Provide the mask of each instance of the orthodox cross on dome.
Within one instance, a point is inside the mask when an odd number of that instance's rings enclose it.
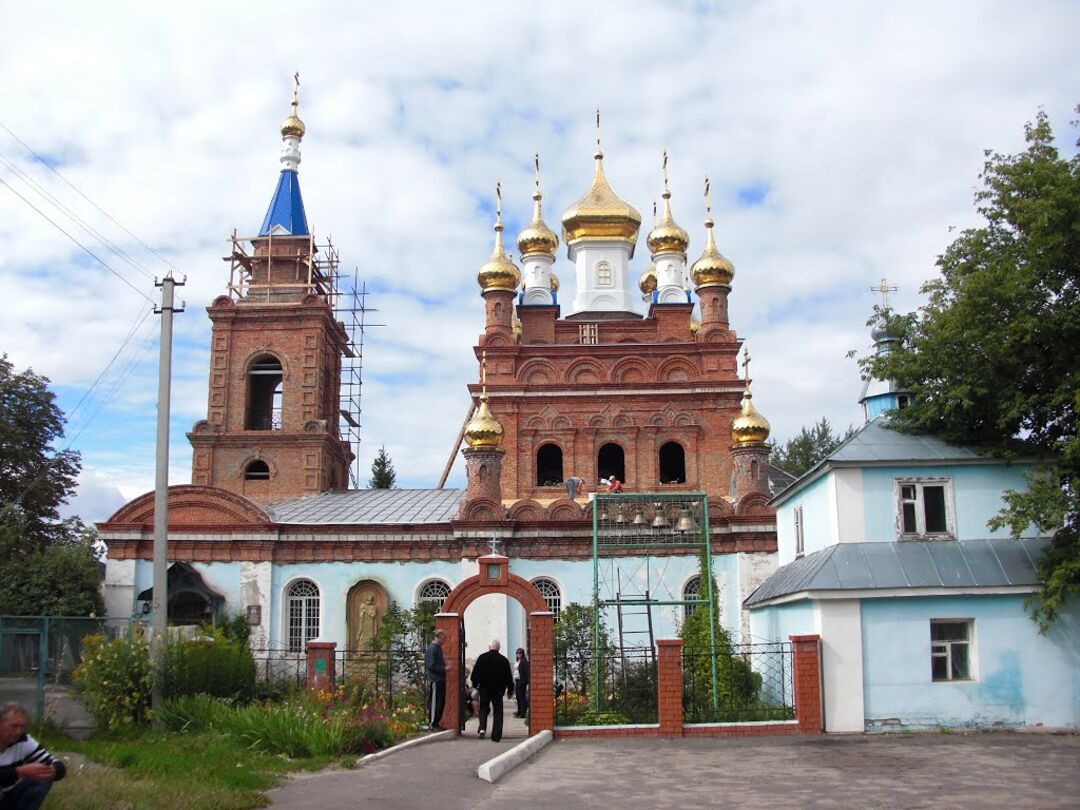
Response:
[[[891,292],[898,292],[898,286],[889,286],[886,278],[883,277],[878,286],[869,288],[869,291],[879,293],[882,297],[882,309],[889,309],[888,298],[888,294]]]
[[[748,348],[744,346],[744,358],[742,362],[744,369],[744,376],[748,383],[750,378],[749,373],[749,369],[751,358]]]
[[[707,175],[704,180],[704,191],[705,207],[707,216],[711,216],[710,184],[711,183]]]
[[[482,393],[486,395],[486,350],[483,350],[481,357],[481,373]]]
[[[501,223],[501,182],[497,180],[496,185],[496,200],[497,222]]]
[[[540,161],[538,152],[534,153],[535,177],[535,184],[537,193],[539,193],[540,187]]]
[[[668,157],[668,153],[665,148],[662,153],[662,167],[664,186],[664,192],[667,196],[670,194],[669,189]]]
[[[495,536],[493,536],[490,541],[490,555],[498,555],[497,544],[499,542]]]
[[[602,157],[601,143],[600,138],[600,109],[598,105],[596,108],[596,157]]]
[[[652,218],[654,227],[657,223],[657,201],[654,199],[652,202]]]
[[[300,81],[299,71],[294,73],[294,85],[293,98],[291,104],[294,109],[294,115],[299,102],[298,100]]]

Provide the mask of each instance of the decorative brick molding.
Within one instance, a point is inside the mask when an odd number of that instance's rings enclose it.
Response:
[[[333,691],[336,680],[336,642],[328,642],[308,641],[306,645],[307,655],[307,688],[314,690],[323,689],[329,692]]]
[[[796,716],[800,733],[819,734],[824,731],[821,656],[821,640],[819,635],[798,635],[789,637],[793,647],[794,685]]]
[[[227,526],[243,525],[265,527],[272,523],[271,518],[263,508],[241,495],[213,486],[187,485],[175,485],[168,488],[169,527],[194,525]],[[153,526],[155,493],[151,491],[138,497],[122,507],[106,521],[97,525],[103,529],[115,526]]]

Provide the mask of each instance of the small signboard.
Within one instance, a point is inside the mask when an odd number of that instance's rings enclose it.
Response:
[[[257,627],[261,626],[261,605],[246,605],[246,614],[247,622],[250,627]]]

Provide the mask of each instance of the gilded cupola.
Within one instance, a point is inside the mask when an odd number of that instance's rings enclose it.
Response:
[[[563,237],[568,247],[578,242],[588,240],[628,242],[632,245],[636,243],[641,223],[641,216],[637,210],[616,195],[607,182],[603,168],[603,157],[598,138],[595,159],[595,171],[592,185],[584,196],[570,206],[562,215]]]
[[[486,389],[486,353],[484,351],[481,362],[481,372],[482,392],[479,400],[480,404],[471,420],[466,425],[464,437],[470,448],[498,448],[501,444],[503,433],[503,427],[493,416],[488,405],[489,398]]]
[[[496,183],[497,216],[494,228],[495,234],[495,243],[491,257],[481,267],[478,272],[477,281],[483,291],[501,290],[515,292],[520,284],[521,276],[519,269],[507,255],[504,249],[502,236],[503,228],[501,221],[501,186]]]
[[[519,253],[523,257],[531,254],[538,253],[554,256],[559,244],[558,236],[549,228],[543,220],[541,206],[542,196],[540,188],[539,165],[539,158],[538,153],[535,157],[535,189],[533,194],[534,206],[533,218],[527,227],[520,232],[517,238],[517,245]]]
[[[657,289],[657,280],[656,267],[653,262],[649,265],[639,278],[638,286],[642,294],[643,298],[648,298]]]
[[[716,247],[713,231],[714,222],[711,216],[711,206],[709,198],[709,181],[706,177],[705,184],[705,191],[706,217],[705,221],[706,235],[706,244],[702,255],[691,267],[691,277],[696,289],[718,286],[729,287],[734,277],[734,267],[730,260],[723,256]]]
[[[302,138],[306,130],[305,125],[298,115],[298,107],[299,73],[294,75],[294,91],[291,103],[291,110],[290,114],[283,122],[281,128],[281,134],[283,138],[288,137]]]
[[[670,193],[667,167],[668,157],[665,150],[663,157],[663,168],[664,184],[662,210],[660,220],[648,234],[646,242],[652,256],[667,253],[678,253],[685,256],[689,243],[689,236],[686,230],[679,226],[674,220],[671,212],[670,201]]]
[[[765,444],[770,436],[771,428],[769,422],[753,405],[750,385],[749,368],[750,359],[749,352],[745,352],[743,363],[746,375],[745,388],[739,416],[734,419],[732,425],[732,440],[738,446],[760,446]]]

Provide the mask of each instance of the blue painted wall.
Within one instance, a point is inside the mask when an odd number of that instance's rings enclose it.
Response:
[[[809,599],[757,609],[751,612],[750,619],[751,632],[755,642],[772,641],[788,641],[790,636],[817,633],[817,629],[814,605]]]
[[[970,727],[1036,725],[1075,727],[1080,725],[1080,606],[1075,600],[1047,636],[1043,637],[1024,610],[1022,595],[1010,596],[969,596],[893,599],[866,599],[862,601],[864,703],[868,729],[887,727],[882,721],[898,719],[903,727]],[[931,681],[930,642],[930,619],[974,619],[974,654],[976,678],[972,681],[943,683]]]

